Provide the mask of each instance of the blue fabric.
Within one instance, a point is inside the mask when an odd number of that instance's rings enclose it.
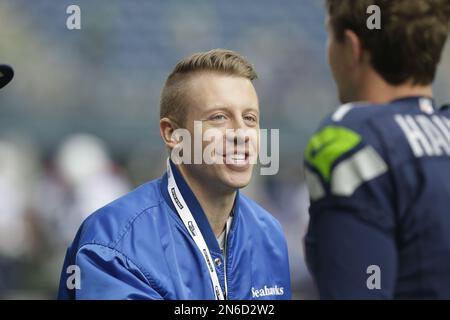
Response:
[[[439,110],[433,101],[434,113],[430,114],[421,110],[418,97],[408,97],[383,105],[356,105],[339,122],[330,117],[323,122],[321,128],[331,125],[345,127],[359,134],[362,138],[361,143],[335,161],[333,169],[363,148],[369,146],[374,149],[387,165],[387,172],[363,183],[349,196],[335,196],[325,181],[321,181],[326,196],[311,201],[309,226],[305,241],[306,253],[308,265],[317,282],[321,298],[330,299],[352,298],[357,299],[409,298],[450,299],[450,154],[445,152],[419,156],[414,153],[405,133],[395,120],[396,116],[433,120],[437,117],[446,122],[450,133],[450,109],[446,108]],[[380,268],[381,288],[369,289],[366,282],[372,274],[366,269],[373,264]],[[421,130],[429,143],[434,144],[426,130]],[[446,129],[436,128],[445,137]],[[309,170],[315,171],[311,164],[305,163]],[[450,134],[447,138],[450,147]]]
[[[67,253],[61,275],[58,299],[215,299],[210,277],[203,257],[182,222],[174,208],[167,190],[167,173],[161,178],[150,182],[139,187],[130,193],[95,212],[83,223]],[[266,211],[254,202],[238,192],[235,200],[234,217],[228,238],[227,257],[227,286],[229,299],[291,299],[291,294],[287,246],[280,224]],[[220,259],[220,265],[215,264],[218,278],[225,292],[223,256],[207,219],[193,193],[176,168],[172,163],[175,180],[186,202],[194,216],[209,247],[213,260]],[[68,287],[67,283],[73,273],[67,270],[70,265],[79,266],[81,278],[79,289]]]

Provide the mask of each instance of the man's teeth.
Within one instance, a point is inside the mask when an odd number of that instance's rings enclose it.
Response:
[[[232,154],[231,159],[237,161],[241,160],[245,160],[245,154],[239,154],[235,155],[233,155]]]
[[[244,164],[246,161],[246,155],[244,154],[232,154],[227,156],[227,161],[228,163],[239,164]]]

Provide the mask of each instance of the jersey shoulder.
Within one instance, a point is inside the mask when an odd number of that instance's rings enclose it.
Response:
[[[347,103],[338,107],[338,109],[324,119],[320,125],[319,130],[324,127],[329,126],[337,126],[346,127],[362,135],[366,134],[368,132],[367,127],[373,124],[386,121],[395,114],[404,111],[401,106],[394,104],[380,104],[358,103]]]
[[[341,105],[334,113],[325,118],[317,130],[310,139],[304,153],[305,165],[305,174],[312,199],[323,197],[327,190],[337,196],[350,196],[360,185],[377,177],[388,171],[387,157],[384,147],[383,134],[376,129],[376,124],[390,118],[395,111],[390,105],[352,104]]]

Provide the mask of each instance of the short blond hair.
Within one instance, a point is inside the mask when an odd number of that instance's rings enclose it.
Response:
[[[231,50],[219,49],[215,49],[210,51],[194,53],[190,56],[183,59],[178,63],[168,77],[161,92],[160,105],[160,119],[164,118],[168,118],[180,125],[184,125],[184,120],[186,116],[186,102],[188,99],[186,96],[186,83],[193,74],[200,72],[211,72],[246,78],[252,81],[256,79],[257,75],[253,67],[245,57]]]

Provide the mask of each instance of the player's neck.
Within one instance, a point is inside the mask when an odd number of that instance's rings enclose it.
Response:
[[[362,82],[364,84],[360,91],[360,96],[357,101],[364,101],[376,104],[385,104],[397,99],[408,97],[419,96],[433,97],[432,85],[414,85],[410,83],[407,83],[395,86],[388,83],[377,75],[372,75],[366,81]]]
[[[217,237],[223,232],[233,207],[236,195],[236,190],[219,188],[216,183],[208,184],[201,181],[191,174],[187,168],[182,165],[177,167],[178,168],[186,182],[188,184],[201,206],[216,237]]]

